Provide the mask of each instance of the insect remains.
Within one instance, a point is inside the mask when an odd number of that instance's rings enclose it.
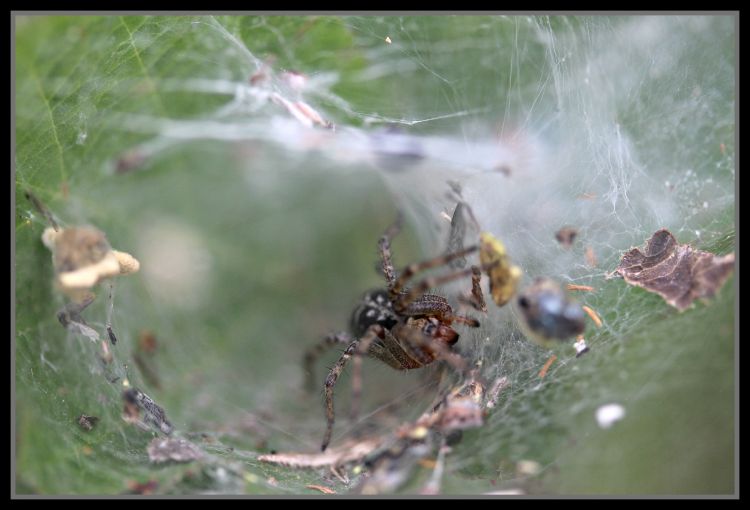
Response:
[[[136,388],[129,388],[124,391],[122,395],[124,406],[122,417],[126,422],[135,424],[145,430],[149,430],[149,425],[155,428],[168,436],[172,433],[173,427],[167,419],[164,409],[159,406],[146,394]]]
[[[104,233],[92,226],[61,228],[56,225],[46,228],[42,235],[42,242],[53,253],[53,263],[56,276],[55,283],[57,288],[71,300],[66,305],[57,315],[59,321],[66,329],[85,336],[95,342],[99,341],[99,333],[87,325],[81,314],[95,299],[95,294],[90,290],[102,280],[115,276],[137,272],[141,264],[130,254],[112,249]],[[118,341],[108,323],[107,334],[113,345]]]
[[[583,333],[585,328],[584,311],[580,304],[569,297],[558,283],[548,278],[537,278],[532,285],[525,289],[518,297],[517,304],[523,317],[522,328],[529,339],[540,345],[549,348],[555,345],[555,341],[563,340]]]
[[[490,292],[495,303],[499,306],[503,306],[509,302],[515,294],[517,285],[522,275],[522,271],[519,267],[512,264],[504,246],[499,240],[487,232],[480,233],[480,261],[482,265],[486,270],[490,283]]]

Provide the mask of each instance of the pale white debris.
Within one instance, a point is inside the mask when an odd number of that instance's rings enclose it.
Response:
[[[588,346],[586,344],[585,340],[582,336],[578,338],[578,339],[574,344],[574,346],[576,350],[576,357],[580,356],[582,354],[588,350]]]
[[[170,461],[181,462],[189,462],[203,457],[203,452],[194,444],[184,439],[178,438],[154,438],[148,446],[148,454],[151,462],[158,463]]]
[[[282,80],[288,84],[290,88],[297,92],[300,92],[305,89],[308,81],[307,77],[304,74],[292,71],[286,71],[281,76]]]
[[[100,261],[94,264],[72,271],[59,273],[58,280],[63,289],[73,291],[80,289],[89,289],[95,285],[102,279],[108,278],[120,274],[120,266],[116,257],[111,251]]]
[[[140,264],[138,260],[134,257],[128,253],[115,250],[112,250],[113,255],[115,256],[119,265],[119,274],[125,274],[137,272],[140,268]]]
[[[614,403],[601,406],[596,410],[596,419],[600,427],[606,429],[611,427],[616,422],[622,419],[625,415],[625,408],[619,404]]]
[[[57,259],[57,254],[60,250],[64,250],[64,267],[55,267],[58,274],[57,281],[61,289],[66,293],[76,297],[80,296],[81,292],[91,288],[103,279],[119,275],[137,272],[140,267],[138,260],[128,253],[112,250],[109,246],[103,233],[91,227],[75,227],[59,230],[47,226],[42,235],[42,242],[55,256],[56,265],[61,264]],[[102,255],[96,251],[105,247],[110,248]],[[70,259],[75,261],[71,269]]]
[[[506,376],[503,376],[496,379],[488,393],[486,407],[490,409],[494,408],[497,404],[500,393],[511,384]]]
[[[70,321],[67,327],[72,332],[80,334],[89,338],[93,342],[97,342],[101,339],[97,331],[87,325],[80,323],[81,322]]]
[[[521,489],[509,489],[505,490],[501,490],[482,493],[485,495],[512,496],[517,495],[525,495],[525,492]]]
[[[533,460],[520,460],[517,464],[517,470],[519,475],[534,476],[540,473],[542,469],[540,464]]]

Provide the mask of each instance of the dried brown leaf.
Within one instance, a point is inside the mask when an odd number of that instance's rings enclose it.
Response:
[[[665,228],[654,233],[646,242],[645,249],[634,248],[624,254],[615,272],[623,277],[628,284],[638,286],[662,296],[666,302],[682,311],[690,307],[695,299],[712,297],[728,278],[734,267],[735,257],[734,253],[723,256],[717,256],[711,253],[697,250],[686,244],[679,244],[673,235]]]

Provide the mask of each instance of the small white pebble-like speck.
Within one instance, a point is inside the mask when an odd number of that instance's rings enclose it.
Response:
[[[625,411],[624,407],[618,404],[608,404],[599,407],[596,412],[596,419],[600,427],[605,429],[611,427],[616,422],[622,419],[625,415]]]
[[[587,346],[585,340],[582,338],[573,343],[576,350],[576,353],[579,354],[586,350]]]
[[[536,475],[540,473],[542,469],[541,465],[537,462],[532,460],[520,460],[517,465],[517,470],[519,474],[523,475],[532,476]]]

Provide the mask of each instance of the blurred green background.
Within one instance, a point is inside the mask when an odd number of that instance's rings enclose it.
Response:
[[[199,78],[246,82],[256,67],[225,32],[278,69],[338,73],[329,97],[320,94],[315,102],[340,126],[367,126],[366,115],[424,119],[443,111],[464,111],[492,105],[487,118],[536,102],[535,73],[519,73],[520,85],[504,76],[502,59],[511,54],[526,65],[546,66],[547,48],[531,28],[543,25],[551,36],[586,43],[586,35],[626,22],[617,18],[541,18],[530,24],[510,18],[473,16],[393,17],[247,17],[16,16],[15,217],[15,427],[16,494],[119,494],[154,479],[157,493],[315,494],[304,486],[324,482],[342,493],[348,489],[323,471],[297,471],[258,463],[254,455],[274,451],[316,451],[325,426],[319,389],[304,393],[300,362],[304,350],[328,332],[345,328],[352,305],[365,289],[378,285],[376,240],[400,207],[380,174],[317,154],[297,152],[264,142],[230,143],[196,139],[149,158],[141,170],[116,175],[116,158],[153,136],[117,127],[119,113],[178,119],[207,119],[230,100],[227,96],[168,90],[161,83]],[[616,281],[600,282],[601,291],[589,301],[619,332],[589,330],[592,351],[578,361],[567,352],[541,385],[535,378],[549,354],[523,341],[514,330],[489,333],[504,338],[503,350],[489,350],[495,374],[508,373],[512,384],[483,428],[469,431],[448,457],[442,491],[451,495],[518,488],[528,494],[729,494],[735,487],[734,282],[732,278],[714,300],[679,315],[659,298]],[[97,359],[98,345],[65,332],[54,316],[65,302],[54,290],[51,256],[39,239],[46,224],[23,195],[28,188],[66,225],[92,224],[104,231],[114,248],[134,254],[143,264],[141,273],[116,280],[114,316],[116,370],[162,405],[173,425],[212,454],[207,460],[185,465],[156,466],[149,463],[146,448],[152,436],[121,421],[120,386],[106,382]],[[424,374],[398,374],[368,361],[366,407],[397,402],[396,415],[406,417],[412,404],[422,410],[434,395]],[[732,164],[734,125],[716,124],[709,114],[689,135],[710,140],[714,149],[697,171]],[[721,62],[734,64],[732,18],[716,18],[694,36],[706,46],[686,73],[728,49]],[[722,254],[734,251],[733,199],[707,211],[714,237],[700,248]],[[432,255],[420,248],[418,229],[410,223],[394,245],[398,265]],[[595,408],[614,401],[626,406],[627,418],[610,429],[599,429],[594,419]],[[153,331],[159,345],[148,361],[158,374],[156,380],[136,364],[139,336]],[[106,286],[83,316],[102,333],[106,314]],[[734,90],[724,83],[705,92],[717,104],[733,109]],[[347,390],[339,390],[336,439],[346,435]],[[457,123],[449,119],[410,127],[413,134],[444,132]],[[405,65],[404,79],[378,78],[374,68]],[[417,492],[431,471],[420,467],[401,492]],[[81,431],[76,420],[81,413],[102,418],[92,432]],[[639,114],[666,100],[659,90],[649,90]],[[543,471],[532,476],[518,474],[519,461],[538,461]],[[732,178],[715,177],[726,198],[735,196]],[[662,160],[689,141],[685,138],[663,148]],[[407,49],[396,51],[384,45],[387,34]],[[321,363],[318,379],[335,358],[334,352]],[[266,110],[249,114],[255,121],[271,118]],[[715,150],[717,133],[722,135],[724,155]],[[337,108],[333,96],[345,99],[351,108]],[[636,138],[635,150],[654,150]]]

